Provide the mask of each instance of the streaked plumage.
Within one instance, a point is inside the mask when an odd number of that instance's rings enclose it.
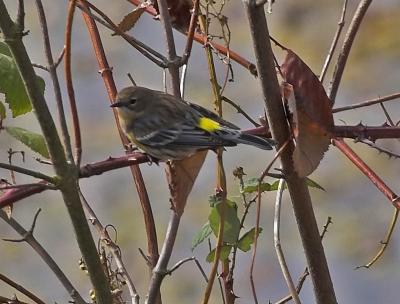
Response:
[[[174,160],[184,158],[199,150],[212,149],[223,146],[235,146],[240,143],[251,145],[267,150],[271,150],[274,141],[256,136],[242,133],[237,126],[220,118],[214,113],[198,105],[187,102],[168,94],[142,87],[128,87],[121,90],[118,94],[115,103],[111,106],[117,108],[123,130],[131,141],[135,145],[151,156],[161,160]]]

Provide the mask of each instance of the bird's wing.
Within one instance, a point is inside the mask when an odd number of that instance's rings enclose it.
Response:
[[[145,133],[135,129],[136,140],[140,143],[148,146],[157,147],[166,145],[183,146],[190,146],[194,148],[202,148],[224,146],[232,146],[236,145],[234,142],[214,136],[203,130],[193,126],[193,123],[176,123],[166,128],[161,128]]]
[[[236,130],[240,129],[239,127],[221,118],[215,113],[197,104],[192,103],[184,100],[178,99],[173,96],[163,93],[163,98],[169,102],[174,104],[176,110],[181,112],[181,114],[185,112],[192,112],[195,116],[200,117],[204,117],[209,118],[217,122],[223,126]]]
[[[191,102],[186,102],[188,105],[202,116],[212,119],[217,122],[221,124],[221,125],[235,130],[239,130],[240,128],[232,123],[229,122],[225,120],[220,117],[215,113],[197,104],[189,103]]]

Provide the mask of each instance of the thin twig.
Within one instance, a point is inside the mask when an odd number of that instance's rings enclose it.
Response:
[[[400,158],[400,154],[396,153],[393,152],[389,150],[379,146],[373,142],[365,140],[361,140],[357,141],[367,145],[372,148],[378,151],[378,153],[382,153],[386,155],[390,158],[393,158],[391,157],[398,159]]]
[[[345,143],[343,139],[334,138],[332,141],[333,145],[340,149],[341,152],[368,178],[377,188],[380,191],[384,194],[393,205],[396,209],[400,209],[400,200],[399,196],[390,189],[384,182],[365,162]]]
[[[165,68],[168,66],[168,60],[162,55],[138,40],[131,36],[121,31],[117,26],[110,18],[95,6],[91,3],[85,0],[79,0],[80,2],[76,6],[82,10],[86,14],[104,26],[110,29],[119,35],[124,39],[131,45],[147,58],[156,64],[160,67]],[[89,9],[89,7],[101,16],[101,18],[92,13]],[[160,58],[161,60],[155,59]]]
[[[258,191],[256,201],[257,199],[256,218],[256,225],[254,233],[255,235],[251,264],[249,274],[252,291],[253,298],[255,303],[258,304],[258,300],[253,277],[255,263],[257,252],[258,240],[260,224],[261,202],[261,185],[264,179],[275,162],[281,155],[285,150],[289,143],[291,143],[291,139],[287,139],[286,141],[279,149],[275,154],[274,157],[263,172],[258,180]]]
[[[179,88],[179,59],[176,53],[175,45],[171,22],[169,14],[168,5],[165,0],[157,0],[157,2],[160,14],[160,22],[161,20],[163,34],[165,38],[169,64],[168,69],[171,79],[172,95],[179,97],[181,96]]]
[[[142,209],[146,232],[148,245],[148,250],[150,261],[150,272],[156,264],[159,256],[157,234],[152,209],[147,191],[140,168],[139,169],[137,158],[141,157],[133,157],[128,156],[128,159],[135,160],[130,166],[131,174],[132,174],[139,198],[140,204]],[[104,50],[99,32],[96,24],[91,14],[83,12],[82,14],[90,35],[98,64],[109,98],[110,102],[114,101],[117,91],[112,75],[112,70],[109,65]],[[129,144],[128,140],[121,128],[117,114],[115,110],[113,113],[120,138],[123,145],[125,146]],[[90,13],[89,9],[86,2],[82,2],[83,7]],[[145,162],[144,158],[141,159]]]
[[[330,86],[328,91],[328,95],[332,102],[334,104],[344,70],[352,46],[360,25],[363,19],[372,0],[361,0],[350,24],[347,32],[341,49],[339,55],[332,78],[330,82]]]
[[[14,218],[9,218],[6,213],[2,210],[0,210],[0,217],[8,224],[23,238],[26,243],[30,245],[33,249],[42,259],[53,272],[64,287],[73,300],[78,304],[85,304],[85,302],[77,290],[73,286],[69,280],[62,271],[56,263],[48,253],[41,245],[36,239],[33,234],[34,224],[39,213],[39,211],[36,213],[35,218],[31,227],[29,231],[25,230]]]
[[[120,250],[116,243],[111,239],[109,235],[107,230],[101,223],[99,219],[91,207],[83,194],[81,190],[79,190],[83,205],[86,211],[89,215],[90,221],[97,230],[98,233],[101,237],[103,243],[109,250],[114,258],[115,261],[118,268],[118,272],[126,281],[129,292],[131,298],[132,304],[139,304],[140,299],[137,291],[132,279],[127,271],[122,259]]]
[[[150,280],[147,297],[147,303],[152,304],[161,301],[160,289],[173,250],[182,213],[185,205],[183,202],[177,202],[173,199],[172,204],[176,208],[172,208],[166,234],[159,258],[153,270],[153,273]],[[175,97],[179,97],[181,96],[179,88],[179,59],[176,54],[175,45],[170,17],[166,0],[158,0],[157,2],[159,10],[163,33],[166,44],[169,65],[168,69],[171,79],[172,92]],[[169,175],[171,178],[169,184],[173,198],[174,196],[173,190],[176,182],[176,175],[173,168],[174,168],[175,162],[173,164],[168,166]],[[181,203],[183,204],[179,206],[180,210],[176,210],[177,204]]]
[[[197,20],[199,11],[199,6],[200,0],[194,0],[194,2],[190,21],[189,28],[187,35],[187,39],[186,46],[181,59],[183,65],[186,65],[190,56],[192,48],[194,35],[197,24]]]
[[[222,96],[222,100],[234,107],[237,111],[237,112],[241,114],[250,122],[256,127],[258,127],[261,125],[254,120],[238,105],[233,101],[227,97],[226,96]]]
[[[76,103],[72,77],[71,66],[71,38],[72,32],[73,18],[75,10],[77,0],[70,0],[69,4],[66,24],[65,37],[65,69],[65,73],[66,85],[68,94],[73,127],[74,132],[75,146],[75,162],[79,168],[81,162],[82,152],[81,134],[80,125]]]
[[[316,303],[320,304],[337,303],[332,281],[330,275],[326,258],[319,235],[318,228],[309,191],[305,179],[299,178],[293,168],[292,154],[293,156],[294,145],[290,143],[280,157],[283,171],[288,187],[294,212],[302,241],[302,243],[307,260],[310,269]],[[274,64],[273,54],[269,40],[265,38],[270,36],[265,12],[262,7],[257,7],[254,0],[248,0],[244,2],[253,43],[260,83],[267,112],[268,121],[273,137],[280,146],[290,137],[290,131],[287,122],[287,118],[282,103],[282,98]]]
[[[253,76],[257,76],[257,70],[255,64],[247,60],[237,53],[229,49],[229,54],[231,59],[241,65],[249,71]],[[216,50],[221,54],[226,56],[228,51],[226,47],[220,44],[211,41],[210,44],[212,48]],[[206,37],[202,34],[194,32],[194,40],[199,43],[203,44]],[[153,6],[147,6],[145,9],[147,13],[151,14],[156,17],[157,13]],[[142,0],[127,0],[137,6],[141,4]],[[187,35],[186,31],[181,29],[177,29],[183,34]]]
[[[206,282],[208,282],[208,279],[206,274],[205,273],[203,268],[202,268],[200,263],[197,258],[193,256],[194,257],[189,257],[179,261],[171,268],[165,273],[169,275],[170,275],[180,267],[184,264],[193,260],[201,273]]]
[[[0,273],[0,280],[1,280],[7,284],[14,288],[29,298],[33,301],[38,304],[45,304],[45,302],[29,291],[21,285],[12,280],[6,276]]]
[[[301,304],[301,302],[295,286],[294,285],[290,272],[287,265],[283,251],[281,246],[280,235],[281,208],[284,188],[285,188],[285,183],[284,179],[280,179],[277,191],[275,203],[274,224],[274,243],[276,252],[281,269],[287,285],[293,300],[297,304]]]
[[[338,21],[338,26],[332,42],[331,46],[324,63],[319,79],[320,82],[323,83],[325,76],[332,58],[334,53],[340,36],[345,23],[345,17],[347,6],[347,4],[348,0],[344,0],[342,9],[342,13],[340,19],[339,23]]]
[[[361,266],[357,266],[356,269],[363,268],[367,268],[367,269],[373,266],[383,255],[390,242],[395,227],[398,219],[400,209],[395,209],[392,218],[391,222],[387,230],[387,232],[384,240],[379,243],[381,243],[381,247],[380,248],[374,257],[367,263]]]
[[[307,277],[308,277],[310,273],[309,272],[308,267],[305,267],[303,273],[298,280],[297,287],[296,285],[296,290],[297,294],[299,294]],[[322,240],[328,230],[329,225],[332,223],[331,217],[328,217],[326,222],[323,227],[323,230],[320,235],[321,239]],[[292,300],[292,295],[290,294],[285,297],[274,303],[275,304],[283,304],[288,302]]]
[[[0,163],[0,168],[13,171],[30,176],[40,179],[44,180],[50,183],[55,183],[55,182],[54,178],[39,172],[28,169],[14,165],[12,165],[4,163]]]
[[[358,108],[365,107],[389,101],[400,98],[400,93],[397,93],[389,95],[382,97],[380,97],[373,99],[365,101],[355,104],[336,108],[332,110],[332,113],[335,113],[350,110],[356,109]]]
[[[26,184],[15,184],[4,186],[0,186],[0,191],[2,191],[12,189],[26,188],[33,187],[39,185],[36,183],[28,183]],[[43,187],[50,190],[55,190],[58,188],[52,185],[47,184],[43,184]]]
[[[43,5],[41,0],[35,0],[36,5],[42,32],[43,41],[44,47],[47,63],[47,69],[51,77],[57,107],[58,115],[64,147],[66,154],[68,160],[73,163],[73,157],[71,147],[70,137],[66,120],[63,104],[61,90],[58,76],[52,53],[48,29],[47,22]]]
[[[227,191],[226,188],[226,177],[223,164],[223,153],[222,149],[218,149],[217,154],[217,188],[221,197],[221,202],[219,212],[219,225],[213,264],[209,275],[206,290],[205,290],[202,302],[204,304],[208,303],[217,273],[221,252],[223,245],[223,238],[225,218],[226,200]],[[210,45],[206,42],[205,47],[209,74],[215,103],[215,107],[219,116],[222,117],[222,102],[221,89],[218,83]],[[228,303],[232,303],[231,297],[234,296],[233,290],[229,289],[227,285],[226,276],[223,280],[225,291],[225,299]],[[202,31],[207,37],[208,29],[208,25],[204,16],[200,15],[198,18],[199,24]]]

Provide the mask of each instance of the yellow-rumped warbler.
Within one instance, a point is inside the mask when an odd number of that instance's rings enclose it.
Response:
[[[116,107],[120,120],[122,128],[132,143],[151,156],[160,160],[178,160],[187,157],[200,150],[209,149],[225,146],[235,146],[239,143],[251,145],[270,151],[275,141],[256,136],[242,133],[238,127],[222,119],[212,112],[198,105],[184,101],[181,99],[165,93],[142,87],[128,87],[121,90],[117,95],[116,102],[110,107]]]

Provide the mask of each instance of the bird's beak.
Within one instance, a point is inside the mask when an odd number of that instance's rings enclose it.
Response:
[[[123,102],[116,102],[112,104],[111,103],[110,107],[119,107],[123,106]]]

